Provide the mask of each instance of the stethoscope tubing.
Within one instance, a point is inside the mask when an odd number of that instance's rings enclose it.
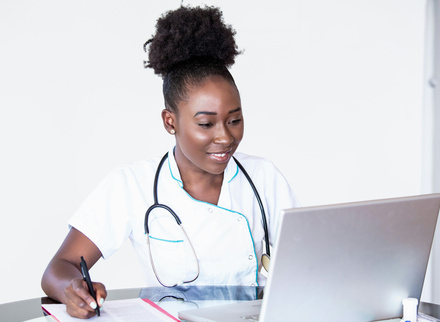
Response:
[[[266,243],[266,253],[270,258],[270,251],[269,238],[268,229],[265,211],[264,208],[262,201],[256,188],[248,173],[247,172],[238,160],[234,157],[233,158],[237,165],[243,173],[251,186],[252,189],[254,193],[260,208],[262,216],[262,221],[264,232],[265,239]]]
[[[158,180],[160,172],[160,170],[168,156],[167,152],[162,158],[159,164],[155,174],[153,190],[154,203],[147,211],[145,216],[144,227],[146,234],[149,234],[148,219],[150,212],[156,208],[161,208],[166,210],[170,213],[172,214],[176,221],[179,226],[182,224],[180,219],[177,215],[169,206],[162,204],[161,205],[158,201],[157,187],[158,189]]]
[[[197,276],[193,279],[189,281],[182,281],[182,284],[192,282],[198,278],[200,271],[199,265],[194,247],[189,239],[180,219],[178,216],[169,206],[159,203],[157,191],[159,174],[164,162],[169,157],[167,152],[162,158],[158,165],[155,175],[153,190],[154,204],[149,207],[145,215],[144,228],[146,233],[150,259],[154,273],[160,284],[165,287],[174,287],[178,285],[177,283],[173,285],[167,285],[161,281],[157,273],[152,256],[149,237],[149,228],[148,224],[149,214],[156,208],[161,208],[167,210],[174,218],[179,226],[182,230],[190,245],[197,262]],[[266,253],[267,258],[270,258],[270,247],[268,229],[266,216],[263,204],[258,192],[254,184],[249,175],[240,162],[233,156],[234,160],[241,171],[242,171],[250,185],[258,202],[261,213],[265,239]]]
[[[180,222],[179,226],[182,230],[185,236],[188,241],[193,253],[197,266],[197,274],[193,279],[186,281],[181,281],[181,283],[176,283],[172,285],[168,285],[163,282],[160,278],[158,274],[153,260],[152,261],[152,256],[150,242],[149,233],[146,233],[147,237],[147,241],[149,252],[150,260],[152,267],[154,273],[158,281],[161,285],[165,287],[170,288],[187,283],[191,283],[197,279],[200,273],[200,268],[194,248],[182,224]]]

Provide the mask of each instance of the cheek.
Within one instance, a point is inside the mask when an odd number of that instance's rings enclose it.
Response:
[[[205,144],[210,142],[211,138],[208,132],[206,131],[201,130],[197,128],[187,128],[183,133],[182,131],[180,138],[182,142],[186,142],[191,145],[189,148],[195,148],[195,145]]]
[[[242,139],[244,135],[244,124],[243,124],[239,127],[238,127],[232,132],[236,141],[236,142],[240,142]]]
[[[195,129],[191,134],[195,141],[202,142],[206,142],[211,140],[211,133],[210,135],[209,131],[199,130]]]

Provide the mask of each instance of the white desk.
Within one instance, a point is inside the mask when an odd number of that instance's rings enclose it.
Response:
[[[49,303],[54,301],[47,298],[36,298],[34,299],[26,300],[2,304],[0,304],[0,320],[11,322],[17,321],[18,322],[26,321],[31,322],[53,322],[56,320],[51,317],[45,316],[41,307],[41,303]],[[133,289],[109,290],[107,300],[127,299],[139,297],[144,298],[149,298],[173,315],[177,316],[177,312],[183,310],[196,308],[194,301],[172,301],[172,296],[167,300],[158,301],[163,297],[162,291],[168,291],[168,289],[160,288],[151,288],[145,289],[135,288]],[[232,292],[225,291],[223,288],[213,288],[213,292],[210,294],[211,300],[205,300],[196,305],[219,305],[228,303],[239,300],[252,300],[259,296],[261,289],[251,288],[235,288]],[[419,306],[419,313],[422,312],[438,319],[433,319],[430,321],[440,321],[440,305],[421,302]],[[400,322],[400,319],[392,319],[385,322]],[[211,299],[217,296],[217,300]],[[220,289],[220,291],[214,291]]]

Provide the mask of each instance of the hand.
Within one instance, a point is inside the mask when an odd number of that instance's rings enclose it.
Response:
[[[102,283],[92,282],[95,291],[98,303],[96,303],[92,296],[89,294],[88,289],[86,282],[83,279],[77,278],[72,280],[68,286],[64,291],[65,301],[67,313],[73,317],[81,318],[84,319],[92,317],[96,314],[94,308],[98,305],[101,307],[107,295],[105,287]]]

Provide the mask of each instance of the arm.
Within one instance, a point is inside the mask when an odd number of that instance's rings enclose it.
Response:
[[[67,312],[72,316],[82,318],[88,318],[95,315],[95,311],[89,304],[94,303],[100,305],[107,295],[104,284],[99,283],[93,283],[98,303],[95,303],[94,298],[88,293],[87,285],[83,279],[80,267],[80,257],[83,256],[91,268],[101,257],[101,253],[95,244],[79,231],[72,227],[63,243],[48,265],[43,275],[41,284],[44,291],[48,296],[66,305]]]

